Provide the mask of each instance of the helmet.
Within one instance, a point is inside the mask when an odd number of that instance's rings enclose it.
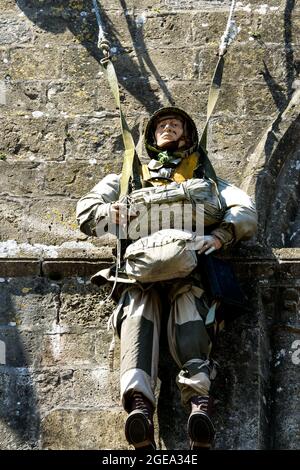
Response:
[[[199,140],[196,125],[190,116],[182,109],[175,107],[164,107],[155,112],[150,119],[146,127],[144,136],[145,148],[150,158],[157,159],[158,155],[162,150],[156,146],[155,133],[156,126],[160,120],[172,117],[182,120],[183,124],[183,136],[185,140],[185,145],[179,149],[172,152],[174,156],[179,156],[183,158],[193,153],[197,149]]]

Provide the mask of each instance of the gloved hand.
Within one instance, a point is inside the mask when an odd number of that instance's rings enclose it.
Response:
[[[112,223],[117,224],[122,224],[126,225],[130,220],[138,216],[133,207],[128,208],[127,204],[119,201],[112,204],[111,203],[110,210],[110,216]]]
[[[198,251],[199,254],[203,253],[208,254],[222,247],[222,243],[220,239],[217,237],[213,235],[209,235],[207,236],[196,236],[192,243],[193,243],[193,249],[197,251]]]

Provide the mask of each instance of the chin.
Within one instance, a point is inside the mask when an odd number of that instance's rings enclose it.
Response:
[[[160,144],[158,147],[162,149],[174,151],[175,150],[177,150],[177,142],[172,140],[173,141],[166,141]]]
[[[173,139],[167,139],[162,141],[160,146],[167,145],[169,145],[175,142],[174,141]]]

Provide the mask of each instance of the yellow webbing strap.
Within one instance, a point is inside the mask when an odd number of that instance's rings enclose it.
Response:
[[[151,178],[151,174],[147,164],[142,164],[142,177],[144,181],[146,181],[150,179]]]
[[[209,121],[218,100],[221,88],[222,80],[224,65],[224,56],[219,56],[218,62],[216,67],[214,73],[209,92],[207,107],[207,116],[206,121],[200,140],[200,144],[206,151],[207,141],[207,133]]]
[[[118,111],[119,109],[122,136],[125,150],[122,171],[120,186],[120,197],[127,195],[130,177],[133,175],[133,165],[135,153],[135,145],[124,115],[121,108],[119,86],[117,76],[110,55],[110,46],[109,42],[106,38],[106,34],[99,7],[97,0],[93,0],[93,5],[99,29],[98,40],[98,47],[103,51],[104,58],[100,61],[106,72],[107,79],[115,100]]]
[[[125,149],[123,162],[122,173],[120,183],[120,197],[125,196],[128,192],[129,180],[132,174],[133,168],[133,164],[135,152],[135,146],[132,135],[130,131],[126,120],[121,108],[120,98],[119,87],[117,76],[113,64],[110,59],[107,59],[103,65],[106,71],[106,76],[112,92],[115,99],[116,104],[120,114],[120,120],[122,136]]]

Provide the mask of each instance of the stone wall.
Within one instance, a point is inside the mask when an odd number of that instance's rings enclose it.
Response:
[[[112,309],[112,302],[98,303],[107,296],[107,288],[97,289],[88,281],[88,276],[113,259],[114,240],[89,239],[76,228],[75,209],[77,200],[107,173],[122,169],[122,149],[118,114],[100,65],[101,54],[97,48],[97,29],[91,2],[79,0],[0,0],[0,189],[1,193],[0,262],[0,448],[127,449],[122,430],[124,418],[118,395],[118,368],[109,374],[106,355],[110,338],[106,331],[106,321]],[[299,130],[300,8],[294,0],[261,2],[252,0],[238,3],[235,16],[240,32],[227,55],[221,95],[209,129],[209,153],[217,172],[232,182],[246,187],[258,203],[261,228],[257,240],[240,247],[232,260],[253,306],[253,315],[242,317],[221,338],[216,354],[221,366],[216,391],[217,449],[299,448],[299,386],[296,379],[299,368],[299,203]],[[230,2],[187,0],[101,0],[102,13],[114,53],[124,109],[137,141],[140,120],[167,103],[183,107],[192,114],[200,130],[205,120],[208,89],[215,65],[219,41],[226,24]],[[163,343],[161,366],[167,378],[161,384],[157,420],[161,448],[182,449],[187,447],[185,428],[186,414],[181,410],[174,380],[176,370]]]

